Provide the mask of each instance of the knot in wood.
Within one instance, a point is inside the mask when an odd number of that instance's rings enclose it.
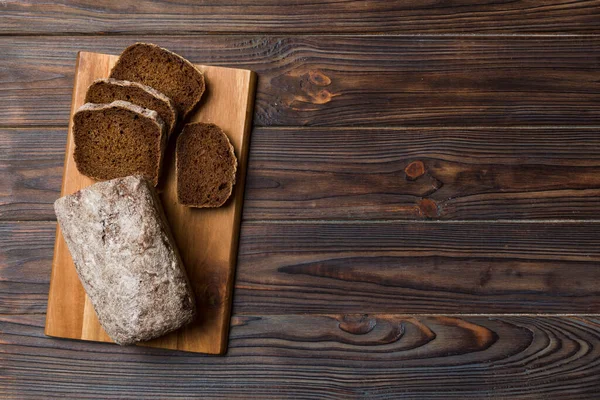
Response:
[[[405,168],[406,178],[409,180],[414,180],[418,178],[423,175],[426,171],[424,163],[421,161],[415,161],[408,164]]]
[[[344,331],[352,334],[359,335],[367,334],[373,330],[377,324],[376,318],[372,318],[365,314],[362,315],[344,315],[342,319],[339,324],[339,328]]]
[[[432,218],[439,217],[439,208],[437,204],[434,200],[428,199],[421,199],[418,204],[421,214],[429,218]]]
[[[316,104],[325,104],[331,101],[331,100],[334,96],[332,93],[325,89],[316,93],[316,96],[313,96],[313,103]]]
[[[320,71],[316,70],[312,70],[310,71],[309,72],[309,79],[312,84],[319,86],[327,86],[331,84],[331,79],[326,75]]]

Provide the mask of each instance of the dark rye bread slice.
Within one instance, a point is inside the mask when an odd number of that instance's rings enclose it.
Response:
[[[156,185],[158,181],[167,137],[166,127],[156,112],[141,107],[128,102],[118,100],[108,104],[98,104],[88,103],[79,108],[73,117],[73,132],[75,145],[74,158],[79,172],[96,180],[105,180],[137,174],[142,175]]]
[[[186,125],[176,141],[176,173],[178,202],[184,205],[194,207],[221,207],[231,195],[236,176],[237,162],[233,147],[225,133],[216,124],[196,123]]]
[[[143,43],[137,43],[126,48],[120,56],[110,74],[110,78],[138,82],[156,89],[170,98],[175,102],[178,112],[182,121],[199,102],[205,89],[204,75],[191,63],[182,57],[156,45]]]
[[[172,331],[190,322],[194,317],[196,310],[193,292],[155,190],[150,183],[140,176],[129,176],[95,184],[70,195],[58,199],[54,204],[56,215],[80,280],[97,314],[100,323],[110,337],[117,343],[123,345],[151,339]]]
[[[159,116],[167,126],[168,132],[171,133],[175,126],[177,118],[177,110],[172,100],[162,93],[151,87],[139,83],[108,78],[94,81],[89,87],[86,94],[85,103],[94,103],[99,104],[106,103],[110,103],[116,100],[123,100],[157,112]]]

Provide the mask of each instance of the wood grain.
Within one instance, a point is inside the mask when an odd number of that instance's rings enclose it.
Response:
[[[334,129],[318,128],[306,129],[291,128],[287,129],[258,129],[253,137],[244,215],[247,220],[348,219],[444,219],[450,220],[563,218],[570,219],[597,218],[600,201],[600,142],[597,129],[512,129],[490,128],[466,129]]]
[[[115,3],[100,3],[86,0],[51,2],[29,1],[3,2],[0,17],[0,33],[8,34],[115,33],[139,34],[144,32],[165,33],[181,32],[186,33],[355,33],[451,34],[462,33],[599,33],[598,23],[600,2],[596,1],[503,1],[497,0],[482,2],[467,1],[455,2],[380,0],[357,1],[307,0],[292,4],[275,0],[242,0],[224,4],[215,0],[199,2],[190,0],[183,1],[125,0]]]
[[[600,308],[600,294],[597,283],[600,276],[600,222],[531,223],[527,222],[510,222],[490,224],[485,222],[400,222],[292,223],[246,222],[242,226],[234,295],[234,311],[239,314],[334,313],[490,313],[597,313]],[[54,222],[0,223],[2,238],[0,253],[5,256],[0,265],[0,313],[36,313],[45,311],[55,226]]]
[[[193,209],[178,204],[176,190],[174,142],[170,143],[165,158],[165,172],[158,189],[164,209],[196,296],[199,315],[193,323],[171,334],[143,344],[149,346],[215,354],[224,353],[227,343],[234,273],[236,264],[239,232],[249,143],[255,77],[252,71],[217,67],[197,66],[205,75],[209,88],[201,106],[188,120],[216,123],[226,132],[239,159],[238,177],[234,192],[226,205],[217,209]],[[100,341],[111,341],[100,325],[92,304],[85,294],[78,277],[70,254],[59,228],[57,228],[49,295],[45,334],[50,336]],[[118,56],[82,52],[78,54],[71,112],[75,112],[83,103],[87,89],[94,80],[107,77]],[[94,183],[92,179],[79,174],[73,157],[74,143],[71,124],[67,140],[66,154],[61,195],[69,195]]]
[[[45,314],[47,306],[48,293],[56,223],[28,223],[16,222],[14,223],[0,223],[0,314]]]
[[[62,128],[43,128],[39,129],[17,128],[0,128],[0,220],[55,220],[52,204],[60,196],[67,130],[66,126]]]
[[[527,399],[594,399],[600,388],[600,350],[597,344],[600,339],[600,319],[593,317],[419,317],[390,314],[332,315],[250,315],[233,317],[228,356],[219,358],[156,349],[133,347],[122,348],[99,343],[64,341],[44,337],[42,333],[43,316],[0,315],[0,340],[3,344],[0,395],[4,397],[32,398],[65,397],[113,399],[118,398],[303,398],[387,399],[392,398],[428,399],[471,399],[494,398]]]
[[[245,220],[352,219],[399,219],[487,220],[506,219],[597,219],[600,206],[600,138],[597,128],[523,128],[513,129],[491,128],[452,129],[258,128],[253,131],[243,216]],[[0,128],[0,220],[55,220],[52,203],[59,195],[66,128]]]
[[[3,125],[48,125],[67,126],[73,77],[72,66],[78,49],[116,54],[135,40],[155,42],[181,54],[198,63],[251,69],[259,73],[254,122],[259,126],[483,126],[600,125],[600,82],[597,78],[600,37],[523,37],[517,36],[483,37],[295,36],[207,36],[191,37],[178,36],[50,37],[0,37],[0,70],[2,74],[0,81],[0,120]]]
[[[600,294],[597,283],[600,276],[600,225],[596,222],[566,223],[459,223],[415,222],[279,223],[257,222],[243,224],[234,305],[236,313],[322,313],[343,311],[348,313],[375,312],[440,313],[597,313],[600,308]]]

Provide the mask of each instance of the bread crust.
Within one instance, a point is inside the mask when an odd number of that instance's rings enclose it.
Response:
[[[190,322],[195,317],[196,309],[193,292],[154,188],[147,180],[140,176],[129,176],[95,184],[71,195],[60,198],[54,203],[56,215],[82,284],[92,303],[101,325],[114,342],[123,345],[148,340],[161,336]]]
[[[158,111],[155,109],[125,98],[114,98],[109,101],[97,101],[105,96],[98,92],[105,86],[113,87],[128,88],[135,91],[140,91],[157,101],[162,102],[167,111],[163,113],[159,113],[160,117],[167,126],[170,135],[173,131],[177,122],[177,110],[173,101],[166,95],[151,87],[138,82],[134,82],[109,78],[95,80],[89,87],[86,94],[85,103],[110,103],[117,100],[126,101],[144,108]]]

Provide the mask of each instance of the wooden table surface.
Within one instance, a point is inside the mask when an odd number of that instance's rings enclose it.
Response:
[[[123,0],[109,4],[96,0],[53,1],[0,0],[0,397],[5,398],[269,398],[576,399],[600,397],[600,1],[437,1],[275,0],[197,1]],[[117,54],[134,41],[150,41],[180,53],[196,63],[248,68],[259,74],[228,355],[223,357],[48,338],[43,333],[56,221],[51,204],[59,196],[76,52],[82,50]]]

